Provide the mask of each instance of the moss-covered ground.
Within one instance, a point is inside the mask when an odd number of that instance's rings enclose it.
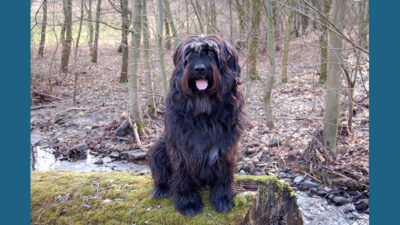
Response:
[[[236,224],[244,219],[254,197],[254,192],[239,192],[235,197],[235,206],[231,212],[219,214],[212,209],[208,200],[208,191],[202,191],[201,193],[205,207],[202,213],[192,217],[181,216],[173,207],[172,199],[153,199],[149,197],[153,183],[150,175],[144,175],[128,172],[95,172],[85,173],[58,170],[45,172],[31,172],[31,224],[177,224]],[[287,184],[279,182],[275,177],[263,176],[236,176],[237,183],[242,187],[249,183],[268,183],[273,182],[281,188],[290,188]],[[243,187],[241,191],[247,191]]]

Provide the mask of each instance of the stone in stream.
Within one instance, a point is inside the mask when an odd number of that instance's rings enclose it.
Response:
[[[104,163],[102,159],[100,159],[96,161],[95,160],[94,164],[100,165]]]
[[[319,185],[309,180],[304,180],[306,181],[303,181],[300,185],[305,188],[317,188],[318,186]]]
[[[133,151],[129,151],[127,154],[128,161],[129,160],[139,160],[144,159],[147,153],[145,152]]]
[[[342,205],[352,202],[352,198],[347,198],[339,196],[334,196],[332,199],[333,203],[334,203],[339,206]]]
[[[112,158],[119,158],[120,154],[119,152],[113,151],[109,156]]]
[[[85,143],[82,143],[76,146],[75,147],[76,151],[82,151],[86,149],[87,147]]]
[[[364,211],[369,208],[369,203],[368,199],[362,199],[358,200],[355,204],[355,208],[359,211]]]
[[[296,184],[300,184],[302,181],[303,183],[304,177],[302,176],[298,176],[294,178],[293,182]]]

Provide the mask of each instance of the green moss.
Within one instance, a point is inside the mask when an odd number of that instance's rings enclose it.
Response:
[[[240,193],[235,196],[234,201],[235,206],[231,212],[219,214],[212,209],[208,200],[209,191],[203,191],[201,194],[205,207],[202,213],[193,217],[183,217],[175,210],[171,199],[153,199],[149,197],[153,183],[150,176],[139,176],[135,173],[121,172],[111,172],[103,173],[99,172],[81,173],[59,170],[46,172],[32,172],[31,177],[31,217],[32,223],[45,224],[129,224],[134,223],[143,225],[146,221],[151,224],[234,224],[244,218],[255,197],[255,193]],[[252,181],[266,183],[278,180],[271,177],[261,176],[237,176],[236,180]],[[56,196],[66,196],[69,192],[70,196],[67,201],[58,201]],[[112,200],[107,204],[106,199]]]

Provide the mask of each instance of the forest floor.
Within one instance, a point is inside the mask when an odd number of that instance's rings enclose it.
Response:
[[[318,83],[319,51],[312,47],[318,45],[318,38],[311,35],[306,38],[299,38],[291,42],[288,72],[290,81],[282,84],[277,77],[272,96],[275,128],[270,130],[266,127],[262,96],[264,83],[268,70],[267,53],[261,53],[257,62],[261,80],[246,80],[246,69],[242,74],[243,84],[241,88],[245,95],[247,117],[253,127],[244,132],[241,147],[243,155],[239,162],[237,172],[241,174],[272,174],[310,192],[318,193],[332,200],[336,195],[343,198],[334,200],[340,205],[348,200],[354,202],[368,198],[369,174],[369,101],[360,80],[356,85],[354,96],[353,126],[351,130],[346,129],[348,100],[345,88],[340,94],[341,100],[338,143],[338,155],[330,155],[322,148],[312,148],[322,128],[325,99],[325,84]],[[39,59],[36,54],[36,49],[32,49],[31,66],[31,127],[32,145],[49,146],[55,149],[60,159],[75,160],[83,156],[83,150],[90,149],[92,154],[102,157],[107,155],[117,160],[132,160],[146,164],[145,160],[137,161],[143,157],[130,130],[120,136],[116,136],[115,131],[128,115],[128,85],[119,83],[121,54],[116,51],[117,44],[102,44],[99,50],[98,64],[91,63],[88,50],[85,46],[80,50],[76,70],[79,76],[77,100],[77,104],[72,104],[74,77],[71,72],[66,75],[59,73],[59,52],[53,57],[54,49],[47,49],[44,58]],[[163,116],[165,105],[162,95],[161,76],[159,70],[158,63],[155,59],[152,66],[155,81],[157,112],[157,119],[151,119],[145,112],[145,100],[142,101],[143,118],[146,125],[141,139],[143,146],[149,146],[159,138],[163,131]],[[169,74],[172,70],[172,51],[167,51],[165,57]],[[277,53],[277,75],[281,70],[280,63],[284,52],[280,49]],[[140,77],[141,96],[145,96],[145,77]],[[368,82],[369,65],[363,65],[364,81]],[[152,52],[154,60],[157,52]],[[73,66],[73,56],[69,63]],[[241,66],[245,61],[242,56]]]

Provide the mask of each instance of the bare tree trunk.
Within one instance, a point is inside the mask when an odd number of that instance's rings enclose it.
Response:
[[[210,33],[215,34],[217,30],[217,22],[216,9],[216,5],[215,0],[211,0],[210,3],[209,7],[210,9]]]
[[[296,37],[299,37],[300,36],[299,31],[300,33],[300,14],[296,12],[294,15],[294,33]],[[297,7],[295,8],[299,8],[298,5],[299,5],[297,2]]]
[[[72,0],[63,0],[64,20],[64,22],[62,30],[62,38],[61,36],[62,43],[62,47],[61,66],[61,71],[65,73],[68,71],[68,67],[69,57],[71,52],[72,32]]]
[[[267,77],[264,93],[263,97],[265,110],[267,127],[271,129],[274,127],[274,122],[271,101],[271,97],[273,86],[275,74],[275,49],[274,26],[272,10],[272,5],[271,0],[266,0],[267,22],[268,47],[268,53],[270,61],[270,64],[269,73]]]
[[[129,51],[130,55],[129,62],[129,71],[128,76],[129,90],[130,112],[130,118],[133,124],[137,124],[138,126],[139,134],[142,129],[143,125],[140,108],[140,99],[138,83],[138,65],[140,58],[140,45],[141,39],[142,17],[141,15],[142,11],[142,0],[131,0],[134,4],[134,9],[132,17],[132,22],[133,28],[132,35],[131,48]]]
[[[230,43],[233,44],[233,32],[232,34],[233,30],[232,15],[232,0],[228,0],[229,4],[229,13],[230,29]]]
[[[204,29],[202,24],[200,16],[201,14],[201,7],[196,0],[196,6],[193,2],[193,0],[190,0],[191,4],[193,8],[197,19],[199,24],[201,34],[202,33],[204,33]]]
[[[309,12],[309,8],[306,6],[302,5],[303,11],[304,9],[303,13],[305,14],[301,14],[301,15],[300,19],[301,17],[302,31],[302,32],[303,37],[306,33],[309,23],[309,16],[308,18]]]
[[[243,42],[244,42],[244,36],[246,33],[245,25],[246,23],[245,8],[244,3],[242,4],[240,4],[239,0],[235,0],[236,5],[236,9],[238,13],[239,27],[239,38],[240,43]],[[245,46],[240,46],[238,47],[242,48]]]
[[[120,83],[124,83],[128,82],[127,74],[128,72],[128,58],[129,54],[128,41],[129,27],[130,23],[129,18],[128,0],[121,0],[120,2],[121,6],[121,10],[122,30],[122,39],[121,43],[122,57],[122,61],[120,79]]]
[[[342,63],[342,38],[335,32],[329,29],[329,40],[328,47],[329,45],[328,58],[328,69],[327,86],[326,101],[324,117],[323,140],[323,144],[329,149],[335,153],[337,153],[337,137],[339,114],[340,99],[341,79],[341,75],[342,71],[341,67]],[[344,25],[345,12],[346,8],[346,0],[334,0],[333,5],[333,23],[338,29],[342,29]]]
[[[98,54],[98,49],[99,31],[100,22],[101,8],[101,0],[97,0],[96,15],[95,32],[93,48],[93,51],[91,61],[96,63],[97,62]]]
[[[293,31],[292,27],[294,11],[292,8],[295,7],[295,0],[290,0],[289,5],[291,8],[290,7],[289,10],[289,14],[286,26],[286,31],[285,38],[283,55],[282,66],[282,82],[286,82],[288,81],[287,70],[288,56],[289,48],[289,44],[291,36]]]
[[[190,32],[189,29],[190,31],[190,27],[189,24],[190,26],[189,15],[189,6],[187,0],[185,0],[186,14],[186,32],[187,36]]]
[[[178,44],[177,31],[177,30],[174,23],[171,11],[170,6],[169,0],[163,0],[164,2],[165,7],[166,11],[166,15],[168,19],[169,24],[171,28],[173,39],[174,37],[174,48],[175,50]]]
[[[172,40],[172,38],[170,34],[170,26],[168,22],[168,19],[164,17],[165,33],[165,49],[170,50],[171,50]]]
[[[326,81],[327,77],[327,71],[328,51],[328,41],[327,43],[328,35],[328,27],[327,29],[328,24],[326,20],[321,16],[320,17],[321,22],[320,41],[320,60],[321,58],[320,67],[320,72],[319,81],[320,83],[324,83]],[[324,16],[329,17],[328,15],[331,7],[332,1],[333,0],[324,0],[318,3],[319,9],[319,11],[323,13]]]
[[[255,0],[253,1],[252,2],[252,9],[251,18],[252,26],[250,34],[249,55],[249,59],[248,63],[249,69],[249,77],[252,79],[259,79],[259,77],[257,69],[257,53],[259,38],[259,28],[261,17],[260,8],[261,6],[260,1],[262,0]]]
[[[163,92],[165,97],[166,97],[168,92],[167,79],[165,66],[164,57],[164,52],[162,43],[163,29],[163,23],[164,19],[163,12],[163,4],[162,0],[158,0],[158,11],[159,15],[157,27],[157,36],[158,52],[160,63],[161,70],[163,83]]]
[[[88,30],[88,42],[90,54],[91,59],[92,58],[93,48],[93,36],[94,30],[92,20],[92,0],[89,0],[88,3],[88,7],[86,7],[87,12],[88,16],[88,22],[87,20]]]
[[[361,24],[359,25],[361,26],[362,44],[361,46],[367,49],[369,48],[368,43],[368,36],[369,30],[368,32],[369,14],[369,2],[368,0],[364,0],[361,2],[359,2],[360,7],[360,14],[362,14],[363,18],[363,20]]]
[[[142,12],[143,18],[143,43],[144,51],[143,49],[144,54],[145,68],[144,74],[146,78],[146,91],[147,109],[150,116],[150,117],[155,118],[156,106],[154,96],[154,92],[153,77],[151,69],[151,64],[149,55],[150,51],[150,47],[149,40],[150,39],[149,34],[148,20],[147,13],[147,7],[146,0],[143,0],[143,14]]]
[[[42,6],[43,8],[43,17],[41,31],[41,37],[40,44],[38,52],[39,57],[43,57],[44,51],[45,41],[46,37],[46,33],[47,17],[47,0],[43,0]]]
[[[77,62],[78,58],[78,54],[79,44],[82,27],[84,12],[84,0],[81,0],[81,6],[79,27],[77,36],[76,41],[74,53],[74,87],[73,100],[73,104],[76,104],[77,84],[78,80]]]

